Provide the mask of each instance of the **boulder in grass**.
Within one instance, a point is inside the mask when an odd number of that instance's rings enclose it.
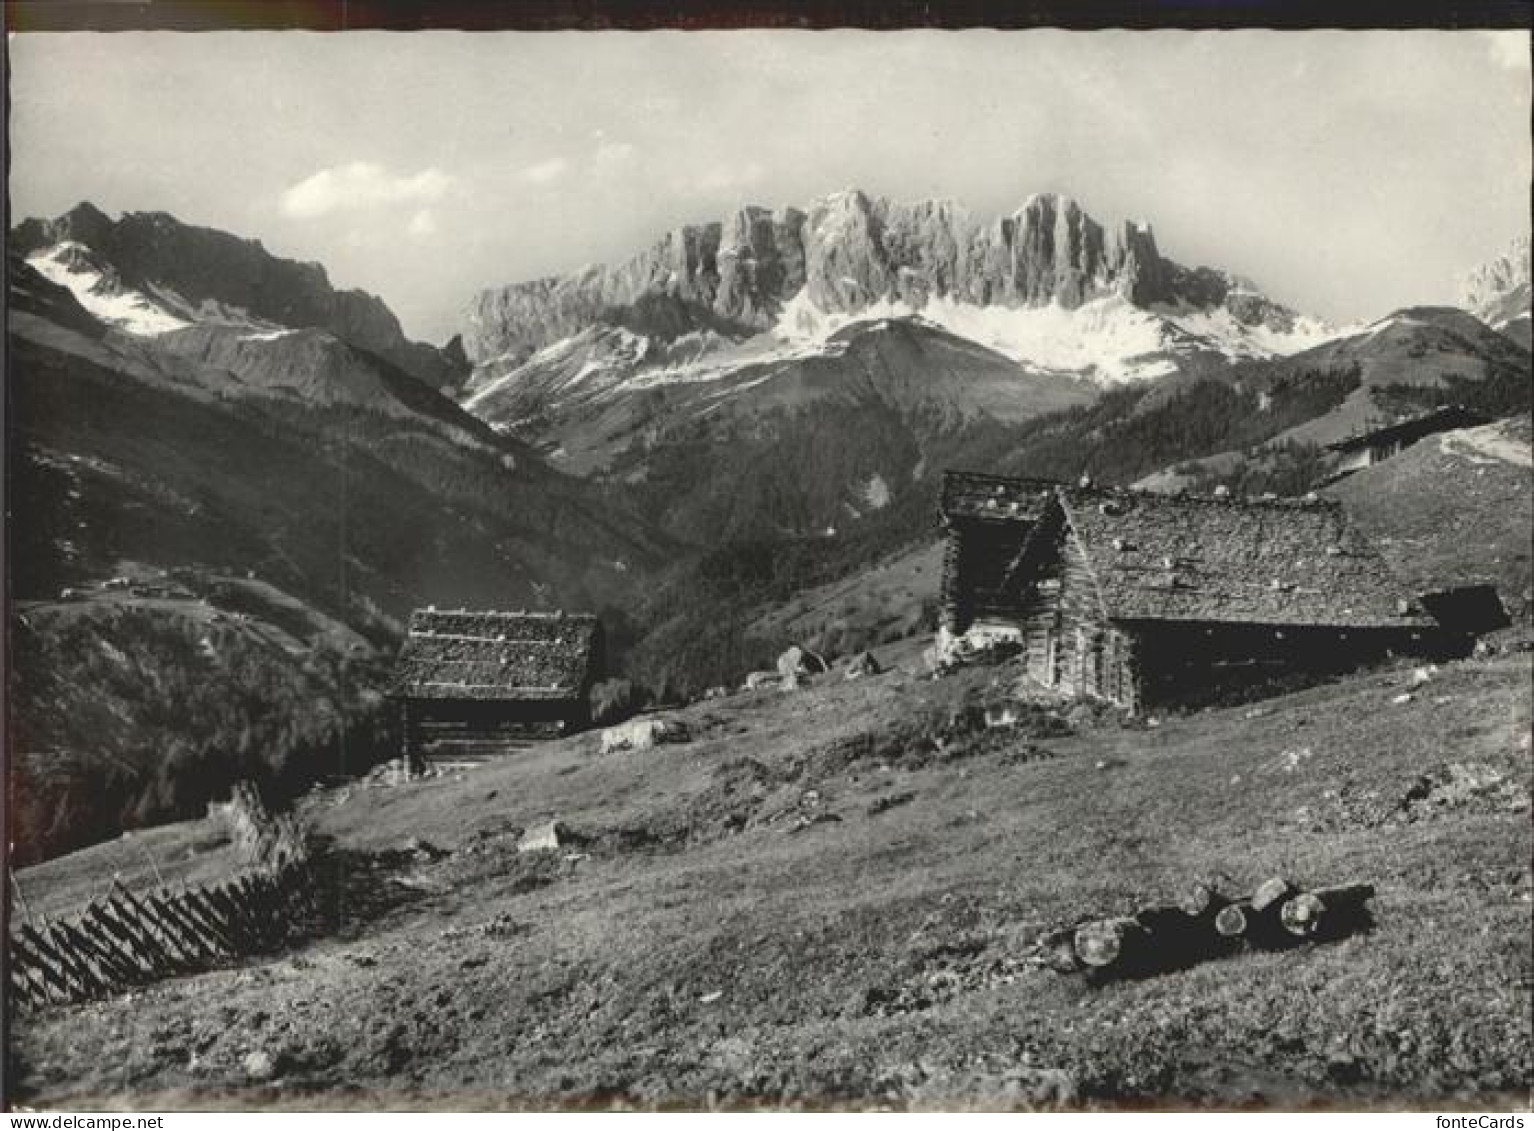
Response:
[[[242,1061],[242,1068],[249,1079],[260,1081],[269,1080],[277,1074],[278,1068],[276,1060],[264,1050],[256,1049],[246,1055]]]
[[[828,666],[823,658],[813,652],[793,644],[779,656],[777,662],[777,670],[783,684],[790,687],[795,686],[800,680],[824,673],[828,670]]]
[[[558,850],[565,845],[566,829],[558,820],[553,820],[530,828],[523,833],[517,845],[518,851],[522,853]]]
[[[764,688],[779,686],[783,678],[775,671],[756,671],[748,674],[743,685],[744,690],[758,690]]]
[[[881,674],[884,670],[871,651],[864,651],[851,659],[847,665],[844,674],[846,679],[851,680]]]
[[[660,718],[640,718],[603,730],[601,738],[601,752],[605,754],[649,749],[661,743],[675,743],[688,741],[690,737],[686,727],[676,720]]]

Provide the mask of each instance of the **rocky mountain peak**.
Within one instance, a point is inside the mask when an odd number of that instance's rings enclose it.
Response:
[[[1531,345],[1531,308],[1534,304],[1534,293],[1531,289],[1531,243],[1528,234],[1515,237],[1505,252],[1471,271],[1461,282],[1461,305],[1478,318],[1527,350]]]
[[[92,297],[127,296],[115,306],[99,302],[97,314],[130,305],[135,315],[125,325],[150,333],[213,320],[268,324],[295,329],[322,329],[348,344],[370,351],[436,387],[460,372],[433,347],[408,341],[394,313],[378,297],[359,290],[336,290],[322,266],[273,256],[259,242],[210,228],[190,225],[165,212],[127,212],[115,221],[88,201],[56,218],[24,220],[11,234],[11,244],[30,260],[52,272],[56,282],[68,281],[89,310]]]
[[[472,361],[522,358],[605,317],[609,323],[632,323],[616,313],[659,295],[692,311],[687,318],[671,320],[685,332],[703,325],[733,329],[740,337],[773,328],[789,307],[834,317],[894,303],[918,312],[935,300],[978,307],[1075,309],[1097,299],[1116,295],[1143,309],[1159,304],[1219,308],[1234,291],[1244,292],[1233,317],[1242,324],[1280,325],[1293,314],[1263,298],[1250,284],[1213,269],[1183,267],[1161,255],[1151,225],[1131,220],[1105,227],[1068,194],[1036,193],[1010,214],[980,220],[953,199],[896,202],[850,188],[820,196],[803,209],[742,206],[719,221],[675,228],[647,250],[618,265],[484,290],[471,301],[465,317],[464,346]]]
[[[1461,305],[1493,326],[1520,312],[1527,314],[1530,306],[1531,238],[1526,234],[1515,238],[1505,252],[1476,267],[1461,280]]]

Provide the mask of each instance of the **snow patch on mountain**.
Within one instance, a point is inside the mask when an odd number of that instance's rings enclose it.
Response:
[[[1042,368],[1086,374],[1113,383],[1150,379],[1175,371],[1175,363],[1151,356],[1171,346],[1166,321],[1140,309],[1119,296],[1106,296],[1070,310],[1054,304],[1033,307],[981,306],[956,301],[946,296],[930,298],[919,309],[901,301],[881,300],[852,313],[822,311],[803,290],[786,303],[774,334],[787,342],[817,343],[849,325],[904,319],[921,319],[1019,362]]]
[[[475,380],[478,385],[463,402],[463,408],[475,414],[520,391],[535,392],[548,403],[596,402],[659,387],[723,381],[746,367],[787,363],[815,357],[838,356],[848,348],[845,342],[807,341],[785,342],[763,334],[738,343],[710,331],[694,331],[667,342],[637,334],[622,327],[602,326],[588,329],[547,346],[511,369],[481,365]],[[731,387],[731,393],[743,391],[777,375],[775,368],[762,376]]]
[[[1212,352],[1236,359],[1263,358],[1293,354],[1336,337],[1341,331],[1318,319],[1296,315],[1287,328],[1244,323],[1228,307],[1202,308],[1186,304],[1141,308],[1119,295],[1104,296],[1071,309],[1052,303],[1037,306],[975,305],[944,296],[931,297],[919,307],[897,300],[881,300],[851,312],[828,312],[819,308],[803,289],[785,303],[773,334],[789,342],[819,342],[849,325],[915,318],[924,320],[1027,365],[1088,376],[1104,383],[1122,383],[1161,377],[1179,368],[1167,355]]]
[[[1279,329],[1262,323],[1250,324],[1239,321],[1228,307],[1208,309],[1183,305],[1179,307],[1156,307],[1156,312],[1187,333],[1209,343],[1232,358],[1265,358],[1293,354],[1346,334],[1357,332],[1355,327],[1338,328],[1322,320],[1297,314],[1288,329]]]
[[[102,262],[91,248],[74,240],[65,240],[30,254],[25,261],[51,282],[69,289],[81,306],[98,319],[126,333],[142,337],[157,337],[203,324],[248,331],[242,336],[248,340],[272,341],[294,332],[289,328],[254,317],[246,310],[210,300],[194,305],[173,289],[151,281],[142,290],[127,286],[112,266]]]
[[[28,256],[26,262],[51,282],[69,289],[88,312],[105,323],[139,336],[156,336],[185,328],[192,323],[177,317],[142,293],[124,286],[111,269],[99,266],[88,248],[74,241],[64,241]]]

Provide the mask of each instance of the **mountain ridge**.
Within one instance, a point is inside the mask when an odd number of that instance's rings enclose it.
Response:
[[[1476,267],[1461,280],[1461,305],[1471,313],[1527,349],[1531,347],[1531,307],[1534,303],[1534,293],[1531,289],[1531,239],[1525,234],[1514,238],[1504,253]]]
[[[163,211],[125,212],[115,221],[90,202],[83,202],[56,219],[27,218],[11,230],[10,244],[53,282],[69,286],[87,308],[133,332],[159,334],[198,324],[234,325],[257,331],[274,327],[326,330],[340,340],[384,357],[419,380],[436,387],[454,383],[463,366],[455,351],[409,340],[395,315],[380,298],[360,289],[335,289],[323,265],[276,256],[257,241],[216,229],[188,224]]]
[[[1160,254],[1151,225],[1131,221],[1105,226],[1086,213],[1075,199],[1061,194],[1035,194],[1011,214],[982,220],[954,201],[895,202],[854,189],[820,197],[806,208],[745,206],[716,221],[673,228],[648,248],[613,266],[587,266],[573,273],[483,289],[469,301],[464,320],[465,349],[474,363],[520,358],[650,294],[674,295],[702,317],[722,318],[743,335],[770,329],[796,296],[824,315],[850,314],[882,302],[902,303],[918,311],[933,297],[970,305],[1031,308],[1052,304],[1069,310],[1114,295],[1144,309],[1155,305],[1228,309],[1237,323],[1288,332],[1301,316],[1258,293],[1248,279],[1215,268],[1184,266]]]

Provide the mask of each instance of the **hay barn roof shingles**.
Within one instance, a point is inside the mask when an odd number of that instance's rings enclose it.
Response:
[[[1085,552],[1108,618],[1118,620],[1209,622],[1349,628],[1423,628],[1434,624],[1407,596],[1382,559],[1348,522],[1336,502],[1257,501],[1170,497],[1136,492],[1085,491],[1062,488],[1057,493],[1071,526]]]
[[[391,695],[410,699],[565,700],[580,697],[594,674],[600,626],[595,616],[551,613],[523,613],[416,610],[411,616],[408,632],[398,660]]]
[[[945,471],[943,479],[939,511],[945,519],[977,519],[997,521],[1015,521],[1021,519],[1037,519],[1048,507],[1059,484],[1049,480],[1006,477],[959,471]]]
[[[1491,418],[1461,405],[1445,405],[1402,419],[1356,432],[1324,446],[1332,451],[1347,452],[1398,441],[1412,442],[1425,436],[1451,430],[1487,424]]]

